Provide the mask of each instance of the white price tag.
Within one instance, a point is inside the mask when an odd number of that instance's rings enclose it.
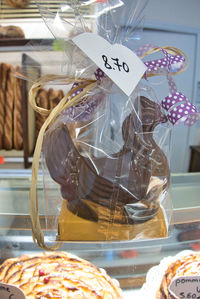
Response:
[[[176,297],[174,298],[185,299],[200,299],[200,276],[181,276],[173,279],[170,284],[168,289],[172,296]]]
[[[82,33],[72,39],[75,44],[98,66],[101,70],[105,72],[108,77],[128,96],[130,96],[133,91],[137,85],[147,69],[143,62],[139,59],[137,55],[129,49],[123,45],[117,44],[112,45],[102,37],[92,33]]]
[[[0,283],[0,299],[24,299],[26,298],[23,292],[22,291],[22,290],[17,287],[16,286],[2,283]]]

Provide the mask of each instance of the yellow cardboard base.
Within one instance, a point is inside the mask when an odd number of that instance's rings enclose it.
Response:
[[[167,236],[167,229],[166,220],[164,216],[163,212],[161,208],[159,208],[157,215],[152,219],[143,223],[130,225],[121,224],[113,223],[102,223],[90,221],[77,216],[72,213],[67,209],[67,205],[65,199],[62,203],[61,211],[59,216],[58,229],[58,237],[60,241],[106,241],[139,239],[143,239],[162,238]]]

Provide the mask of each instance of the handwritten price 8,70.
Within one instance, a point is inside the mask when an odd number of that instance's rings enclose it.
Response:
[[[200,299],[200,295],[198,295],[195,293],[187,292],[189,293],[182,292],[178,295],[181,296],[178,298],[183,299]]]
[[[124,62],[120,63],[119,58],[112,58],[112,56],[108,62],[108,57],[106,55],[102,55],[102,58],[104,62],[104,66],[108,69],[116,70],[120,72],[123,71],[127,73],[129,73],[129,66]]]

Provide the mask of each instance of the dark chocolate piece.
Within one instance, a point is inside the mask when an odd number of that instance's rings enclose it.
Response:
[[[47,166],[51,176],[61,187],[61,191],[63,198],[67,200],[68,207],[74,214],[87,219],[95,221],[107,221],[127,224],[138,223],[151,219],[156,214],[159,207],[159,198],[163,191],[167,188],[169,181],[169,171],[168,162],[166,156],[153,139],[154,128],[160,123],[162,114],[160,110],[159,105],[144,97],[140,97],[134,102],[135,107],[138,112],[139,118],[133,112],[124,120],[122,128],[122,133],[124,144],[119,152],[114,154],[109,157],[96,157],[90,153],[91,160],[79,151],[78,145],[73,142],[73,127],[80,126],[76,122],[69,127],[61,122],[56,124],[46,133],[44,141],[45,142],[44,153]],[[96,170],[101,170],[100,174]]]

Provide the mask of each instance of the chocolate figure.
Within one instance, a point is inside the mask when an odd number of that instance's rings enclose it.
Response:
[[[122,135],[124,143],[120,151],[109,156],[99,157],[90,154],[90,158],[80,152],[78,145],[73,142],[73,124],[67,127],[63,122],[56,124],[53,129],[48,130],[45,136],[45,141],[44,153],[48,170],[52,178],[60,185],[62,197],[66,200],[67,207],[70,211],[79,216],[92,221],[97,221],[101,220],[113,222],[124,224],[140,223],[148,220],[155,216],[160,205],[159,199],[167,188],[169,183],[169,168],[167,159],[164,153],[156,143],[153,137],[154,129],[158,124],[162,122],[161,118],[162,114],[158,104],[142,96],[134,101],[135,108],[138,113],[137,118],[133,110],[125,119],[122,126]]]

